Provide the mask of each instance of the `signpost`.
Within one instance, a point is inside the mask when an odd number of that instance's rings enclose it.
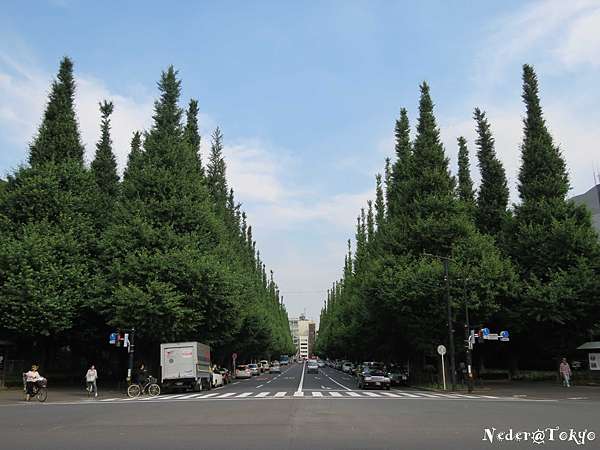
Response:
[[[232,353],[232,372],[233,376],[235,376],[236,370],[236,364],[237,356],[238,356],[236,352]]]
[[[134,357],[134,339],[135,329],[133,328],[126,333],[122,333],[121,331],[110,333],[109,338],[109,344],[114,345],[117,347],[123,347],[128,349],[129,358],[128,359],[128,366],[127,379],[128,383],[131,383],[133,367]]]
[[[443,383],[443,389],[446,390],[446,380],[445,373],[444,356],[446,353],[446,348],[444,345],[440,345],[437,347],[437,351],[441,358],[442,367]]]

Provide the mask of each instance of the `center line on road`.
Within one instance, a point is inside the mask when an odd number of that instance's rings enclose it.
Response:
[[[301,393],[303,388],[303,384],[305,372],[305,363],[303,363],[302,369],[302,373],[301,377],[297,391],[297,392]]]

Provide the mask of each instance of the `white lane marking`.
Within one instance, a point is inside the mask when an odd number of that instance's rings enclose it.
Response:
[[[320,392],[312,392],[312,396],[315,397],[323,397],[323,394]]]
[[[262,384],[257,386],[256,387],[256,388],[260,388],[264,385]]]
[[[419,396],[417,395],[404,392],[397,392],[397,394],[408,397],[415,398],[419,398]]]
[[[332,397],[342,397],[342,394],[341,393],[332,391],[333,392],[329,392],[329,395]]]
[[[249,396],[252,395],[252,392],[245,392],[247,393],[243,393],[236,396],[236,398],[244,398]]]
[[[118,399],[116,398],[109,398],[107,399],[103,399],[99,401],[101,402],[105,402],[114,401]]]
[[[419,393],[419,395],[430,398],[439,398],[441,397],[437,394],[423,393]]]
[[[304,396],[304,392],[300,391],[296,391],[295,393],[294,391],[294,397],[302,397]]]
[[[457,397],[462,398],[466,398],[475,399],[479,397],[470,395],[462,394],[452,394],[456,396]]]
[[[236,394],[235,392],[230,392],[228,393],[222,394],[215,398],[225,398],[230,397]]]
[[[329,379],[338,385],[347,390],[350,391],[351,389],[343,385],[332,378],[330,376],[326,375]]]
[[[387,392],[383,392],[382,394],[386,396],[392,397],[399,398],[400,396],[396,394]]]
[[[370,397],[381,397],[380,395],[372,392],[362,392],[362,394],[363,394]]]
[[[298,388],[296,392],[302,392],[304,378],[305,372],[305,364],[304,362],[302,369],[302,373]]]
[[[178,398],[180,399],[187,399],[199,397],[203,395],[204,394],[193,394],[189,395],[185,395]]]
[[[269,392],[262,392],[258,394],[255,397],[259,398],[266,397],[271,393]]]
[[[479,396],[483,398],[493,399],[497,399],[500,397],[494,396],[485,395],[481,395]]]
[[[275,395],[275,397],[282,397],[286,396],[287,393],[285,392],[277,392]]]
[[[181,397],[185,395],[186,394],[174,394],[176,395],[162,396],[158,397],[163,400],[166,400]]]
[[[355,392],[349,391],[351,392],[347,392],[348,395],[352,397],[361,397],[361,395]]]

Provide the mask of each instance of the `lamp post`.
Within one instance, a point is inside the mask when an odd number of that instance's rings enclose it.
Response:
[[[444,271],[445,292],[444,294],[447,306],[448,334],[450,369],[450,375],[452,391],[454,391],[456,387],[456,373],[454,335],[452,313],[452,307],[450,299],[449,268],[449,262],[453,260],[452,258],[445,256],[435,255],[427,253],[423,255],[442,260]]]

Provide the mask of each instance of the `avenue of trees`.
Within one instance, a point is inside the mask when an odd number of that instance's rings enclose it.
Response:
[[[458,172],[456,177],[451,174],[435,117],[429,86],[422,84],[415,136],[411,137],[408,113],[402,108],[395,127],[395,159],[387,162],[383,178],[377,174],[375,196],[361,211],[357,221],[354,252],[350,240],[341,279],[332,285],[321,313],[317,349],[320,354],[338,358],[410,361],[421,367],[434,355],[438,344],[447,344],[448,329],[443,266],[440,257],[449,257],[449,288],[454,314],[453,318],[457,355],[464,351],[465,306],[469,309],[471,328],[487,327],[493,331],[510,330],[510,343],[488,342],[476,345],[476,355],[488,354],[487,362],[518,368],[551,368],[558,357],[570,355],[577,346],[600,333],[600,244],[588,210],[567,200],[569,178],[562,152],[553,141],[542,112],[536,74],[530,65],[523,66],[523,99],[525,107],[518,188],[520,202],[509,207],[509,192],[505,170],[495,151],[492,127],[484,111],[476,108],[473,115],[477,136],[474,147],[481,178],[479,188],[475,190],[470,174],[469,151],[465,138],[458,137]]]
[[[213,133],[208,161],[201,160],[197,100],[191,100],[184,111],[179,104],[181,84],[172,66],[160,76],[151,129],[133,132],[127,165],[120,179],[111,140],[111,113],[119,106],[105,100],[99,105],[101,134],[91,166],[86,164],[74,106],[75,84],[71,59],[65,58],[52,85],[41,124],[30,145],[28,163],[10,174],[0,188],[0,338],[15,342],[23,355],[52,365],[53,355],[65,349],[85,362],[112,359],[116,350],[108,345],[109,332],[136,327],[136,351],[156,361],[160,342],[194,340],[212,345],[216,358],[226,363],[234,350],[241,359],[293,352],[287,315],[271,272],[269,276],[254,242],[251,228],[227,181],[222,132],[217,128]]]

